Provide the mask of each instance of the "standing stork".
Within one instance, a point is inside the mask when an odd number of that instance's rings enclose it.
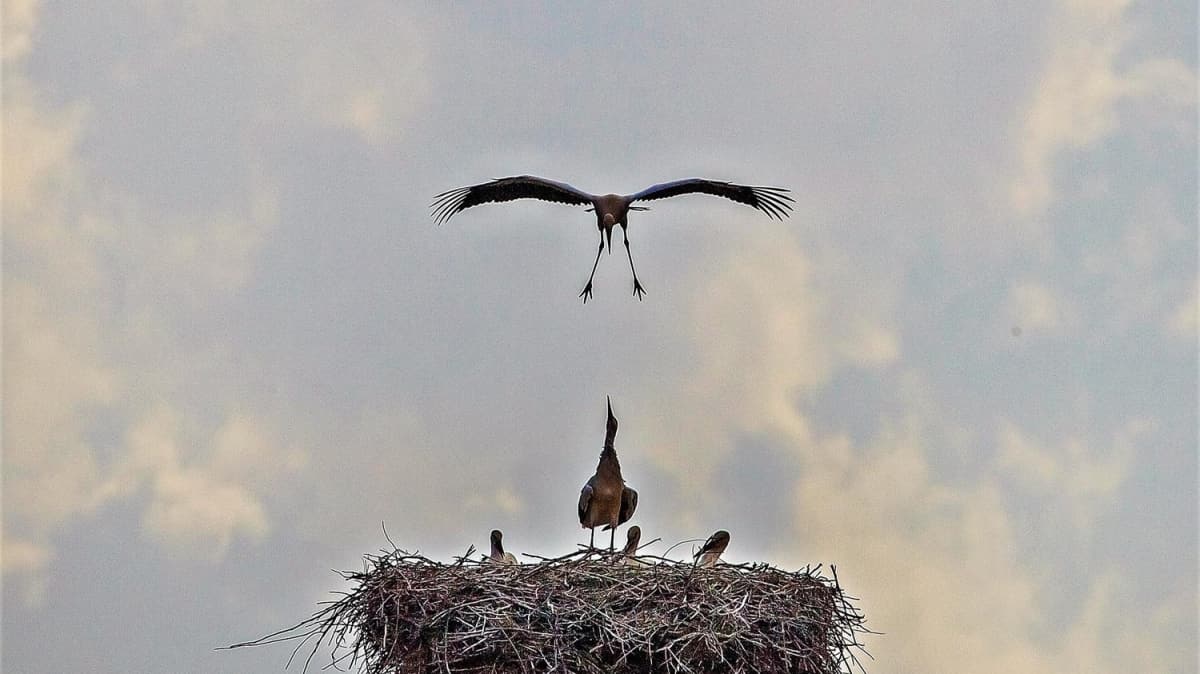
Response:
[[[497,529],[491,531],[490,538],[490,551],[489,558],[491,562],[500,564],[513,565],[518,564],[517,560],[513,554],[504,550],[502,542],[502,532]]]
[[[573,205],[589,206],[588,210],[595,212],[600,239],[597,255],[588,281],[580,295],[585,303],[592,296],[592,281],[607,239],[611,254],[611,231],[617,224],[621,227],[634,281],[634,294],[641,300],[645,292],[636,274],[627,233],[629,211],[649,210],[645,207],[632,205],[637,201],[647,201],[691,193],[701,193],[723,197],[752,207],[780,221],[789,215],[794,201],[784,188],[748,186],[700,178],[683,179],[654,185],[631,195],[596,195],[587,193],[567,184],[529,175],[496,179],[482,184],[450,190],[435,196],[431,206],[436,223],[441,224],[460,211],[480,204],[530,198]]]
[[[604,530],[610,530],[610,553],[615,549],[615,529],[630,519],[637,506],[638,495],[635,490],[625,485],[614,445],[618,424],[611,407],[611,399],[608,399],[608,417],[605,443],[595,473],[582,488],[578,504],[578,515],[582,527],[590,529],[589,547],[594,549],[594,528],[602,525]]]
[[[695,553],[694,557],[699,567],[710,567],[715,566],[721,555],[725,550],[730,540],[730,534],[724,530],[719,530],[711,535],[700,549]]]

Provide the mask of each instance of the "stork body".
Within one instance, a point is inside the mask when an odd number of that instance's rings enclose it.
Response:
[[[728,532],[724,530],[719,530],[709,537],[703,546],[695,553],[694,557],[698,566],[703,567],[710,567],[715,566],[721,555],[725,550],[730,540],[730,536]]]
[[[594,529],[599,526],[611,531],[609,551],[615,550],[615,529],[630,519],[636,508],[638,496],[636,491],[625,485],[614,445],[617,425],[609,399],[606,439],[595,473],[582,488],[578,505],[578,515],[582,527],[590,529],[589,547],[594,547]]]
[[[526,175],[497,179],[490,182],[443,192],[435,197],[432,206],[434,219],[441,224],[460,211],[479,204],[529,198],[574,205],[587,206],[595,212],[600,239],[595,261],[587,283],[580,295],[585,303],[592,296],[592,281],[607,239],[610,253],[612,228],[619,225],[622,229],[624,242],[634,279],[634,294],[641,300],[646,293],[636,274],[627,233],[629,210],[649,210],[633,202],[659,199],[690,193],[701,193],[724,197],[750,206],[773,218],[780,219],[789,215],[793,201],[785,188],[747,186],[700,178],[684,179],[655,185],[631,195],[593,195],[561,182]]]
[[[517,564],[518,562],[513,554],[504,550],[502,542],[502,533],[499,529],[491,531],[490,540],[491,547],[489,556],[489,560],[494,563],[507,564]]]

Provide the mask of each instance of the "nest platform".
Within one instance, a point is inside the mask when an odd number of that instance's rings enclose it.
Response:
[[[364,557],[364,571],[341,573],[353,588],[297,626],[241,646],[300,639],[292,658],[310,648],[304,669],[323,644],[332,651],[333,666],[375,674],[518,673],[553,672],[622,674],[643,673],[697,674],[734,673],[826,674],[864,670],[856,654],[865,653],[856,637],[866,631],[863,616],[841,589],[833,567],[826,578],[818,567],[789,572],[765,564],[743,565],[721,564],[708,568],[655,557],[637,557],[633,564],[623,563],[620,556],[590,551],[518,565],[504,565],[470,559],[471,552],[449,564],[396,550]]]

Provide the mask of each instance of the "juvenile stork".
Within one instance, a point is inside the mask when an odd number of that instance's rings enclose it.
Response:
[[[620,224],[634,280],[634,294],[641,300],[645,293],[634,268],[627,231],[629,211],[649,210],[643,206],[635,206],[633,202],[654,200],[690,193],[701,193],[723,197],[752,207],[775,219],[782,219],[790,214],[794,200],[784,188],[748,186],[700,178],[692,178],[657,184],[630,195],[593,195],[567,184],[529,175],[496,179],[489,182],[447,191],[435,196],[431,206],[435,220],[439,225],[461,211],[480,204],[530,198],[573,205],[588,206],[587,210],[595,212],[600,239],[597,255],[588,281],[580,294],[585,304],[592,294],[592,281],[607,239],[611,254],[611,235],[613,227]]]
[[[647,563],[636,558],[636,554],[640,541],[641,531],[639,526],[633,525],[627,531],[627,541],[622,551],[620,563],[627,566],[642,567],[649,565]]]
[[[578,504],[578,515],[582,527],[590,529],[589,547],[594,549],[594,530],[598,525],[610,531],[610,553],[615,549],[615,529],[630,519],[637,506],[638,495],[635,490],[625,485],[614,445],[618,424],[611,407],[611,399],[609,399],[606,439],[595,473],[582,488]]]
[[[505,564],[517,564],[518,562],[514,555],[510,552],[506,552],[503,548],[502,539],[502,532],[497,529],[491,531],[490,538],[491,547],[489,557],[490,561],[494,563]]]
[[[640,541],[641,531],[639,526],[633,524],[627,531],[627,541],[622,553],[626,557],[633,556],[637,551]]]
[[[730,540],[730,536],[728,532],[724,530],[719,530],[710,536],[701,548],[695,553],[694,557],[699,567],[710,567],[715,566],[721,555],[725,550]]]

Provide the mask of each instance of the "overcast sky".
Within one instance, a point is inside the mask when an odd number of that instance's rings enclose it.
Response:
[[[868,672],[1193,672],[1197,659],[1197,120],[1196,3],[1109,0],[908,6],[855,3],[648,3],[559,10],[559,3],[432,7],[400,2],[3,2],[3,668],[5,672],[279,672],[290,649],[212,650],[295,623],[343,585],[331,569],[353,569],[387,541],[446,560],[501,527],[510,550],[556,556],[587,540],[573,512],[580,485],[592,474],[603,439],[607,394],[621,423],[617,447],[652,553],[725,527],[733,534],[727,558],[795,567],[832,563],[875,629]],[[600,260],[591,303],[578,300],[597,246],[594,217],[580,208],[526,201],[469,209],[439,228],[429,215],[436,192],[523,172],[559,179],[591,192],[628,192],[691,175],[792,189],[796,212],[783,223],[714,196],[672,198],[631,216],[630,245],[648,296],[638,303],[622,248]]]

